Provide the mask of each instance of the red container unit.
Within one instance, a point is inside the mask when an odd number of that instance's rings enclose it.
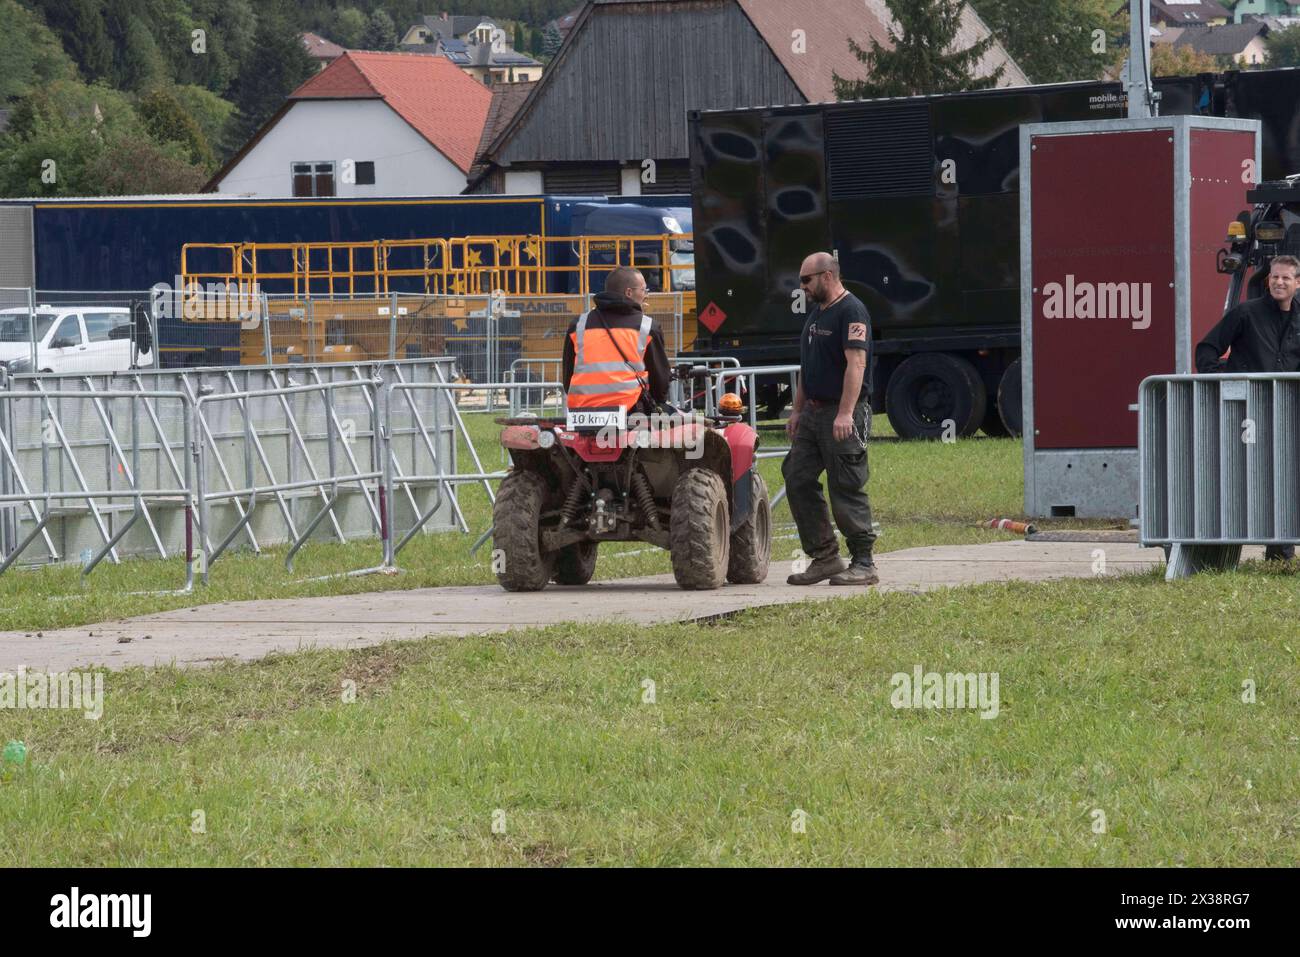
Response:
[[[1245,194],[1259,170],[1259,123],[1190,115],[1148,119],[1026,125],[1021,128],[1021,299],[1026,513],[1032,516],[1135,517],[1138,503],[1137,402],[1139,384],[1148,375],[1194,372],[1194,344],[1222,317],[1229,279],[1216,271],[1216,253],[1224,244],[1228,223],[1248,207]]]

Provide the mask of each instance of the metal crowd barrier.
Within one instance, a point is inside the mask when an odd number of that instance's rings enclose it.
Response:
[[[151,546],[163,560],[182,548],[186,567],[184,592],[193,585],[194,486],[190,458],[193,405],[188,394],[170,391],[49,390],[38,386],[36,391],[0,391],[0,519],[5,543],[0,575],[17,562],[40,538],[49,562],[79,550],[85,576],[104,560],[120,563],[119,547],[141,520],[148,534],[137,533],[137,549]],[[180,512],[180,519],[164,527],[163,509]],[[162,419],[176,429],[170,439]],[[63,487],[69,474],[76,489]],[[171,414],[160,403],[175,404]],[[93,418],[85,412],[87,404],[95,410]],[[23,415],[22,406],[36,407]],[[176,484],[164,481],[169,472]]]
[[[195,498],[192,520],[199,535],[196,562],[218,558],[241,534],[255,552],[271,542],[291,545],[290,562],[310,536],[325,527],[338,542],[381,532],[386,513],[423,515],[434,494],[403,483],[407,471],[455,473],[456,430],[469,439],[459,415],[435,415],[407,400],[383,412],[385,433],[376,439],[375,420],[381,409],[374,381],[446,383],[451,360],[441,360],[347,365],[239,367],[71,377],[9,376],[0,397],[0,438],[9,452],[0,452],[0,493],[13,496],[0,511],[0,559],[9,565],[58,562],[80,554],[85,562],[118,531],[113,509],[93,495],[82,509],[53,511],[36,539],[28,533],[41,516],[35,508],[48,493],[51,500],[85,500],[89,491],[139,487],[146,506],[134,531],[116,540],[107,555],[114,562],[124,555],[152,554],[164,558],[180,550],[185,539],[179,525],[158,519],[153,493],[184,489]],[[124,430],[129,418],[111,403],[142,395],[138,450]],[[393,497],[381,504],[377,480],[356,478],[382,469],[380,446],[390,451],[393,482],[382,490]],[[469,528],[453,495],[438,526]],[[49,399],[50,415],[14,413],[15,406]],[[50,468],[42,470],[42,444],[57,453],[67,447],[72,453],[50,455]],[[450,392],[423,394],[428,401],[450,403]],[[137,450],[142,458],[143,475],[129,463]],[[164,396],[177,397],[195,411],[165,402]],[[201,452],[202,460],[190,479],[191,458]],[[260,502],[273,502],[274,508],[255,509]],[[347,400],[329,403],[322,394]]]
[[[491,483],[502,479],[506,473],[505,469],[487,472],[455,404],[448,403],[451,414],[456,417],[458,431],[464,437],[475,471],[464,473],[440,471],[424,474],[408,474],[404,480],[408,485],[425,485],[437,488],[440,502],[444,490],[450,491],[453,502],[455,485],[467,483],[482,483],[490,502],[496,502]],[[483,384],[457,383],[395,383],[388,388],[389,402],[396,396],[408,396],[431,390],[448,392],[465,391],[484,388],[510,391],[530,388],[559,389],[558,382],[524,383],[503,382]],[[432,513],[432,508],[427,514],[417,515],[413,526],[407,530],[399,541],[392,543],[386,559],[389,564],[394,564],[396,555],[427,522]],[[471,546],[471,553],[475,552],[492,533],[490,528]]]
[[[214,442],[200,437],[197,444],[200,522],[203,533],[203,578],[207,584],[210,568],[241,532],[248,533],[251,546],[258,548],[250,527],[260,495],[274,495],[291,541],[285,565],[292,572],[294,557],[325,518],[330,517],[338,539],[345,540],[335,511],[345,488],[356,485],[382,534],[385,517],[384,486],[380,484],[374,496],[366,482],[377,483],[384,473],[378,465],[381,427],[374,397],[383,381],[326,383],[200,396],[195,404],[195,417],[211,437],[210,421],[219,414],[224,419],[238,418],[245,442],[242,451],[244,485],[239,488],[230,487],[229,474],[223,465],[228,487],[225,491],[209,491],[205,461],[209,455],[221,456]],[[278,477],[264,445],[257,421],[267,420],[265,407],[257,416],[256,401],[260,399],[273,399],[282,405],[295,439],[307,460],[310,477],[296,480]],[[317,472],[310,451],[293,421],[311,412],[306,405],[290,412],[290,397],[308,398],[319,395],[325,428],[324,478]],[[351,446],[363,436],[352,418],[340,419],[337,395],[364,392],[369,411],[370,468],[363,468]],[[216,545],[210,503],[240,499],[246,495],[248,502],[237,520]],[[315,490],[325,501],[300,532],[284,493]],[[209,410],[224,403],[235,403],[237,409],[204,415]],[[266,480],[262,482],[257,473],[259,463]],[[345,407],[345,416],[358,410]],[[377,570],[377,566],[350,574]],[[339,459],[347,459],[347,468]]]
[[[78,535],[94,534],[93,549],[82,553],[87,574],[101,561],[146,551],[166,557],[184,548],[188,588],[197,567],[207,583],[211,566],[241,539],[256,553],[273,541],[288,544],[287,567],[311,540],[379,536],[381,564],[346,574],[394,569],[399,552],[418,534],[440,528],[470,529],[458,502],[457,487],[481,482],[490,502],[504,469],[486,469],[454,395],[483,390],[511,395],[511,409],[523,407],[519,394],[531,390],[561,395],[557,381],[452,382],[449,359],[430,362],[329,364],[131,372],[122,376],[17,377],[0,396],[0,572],[34,555],[36,541],[45,542],[44,561],[64,561],[69,549],[52,530],[70,518],[50,503],[80,500]],[[731,358],[717,360],[704,381],[712,405],[743,378],[752,394],[757,376],[795,374],[792,365],[745,368]],[[160,503],[184,514],[184,527],[162,527]],[[109,478],[97,485],[82,466],[92,458]],[[15,415],[14,406],[42,402],[46,415]],[[464,441],[471,460],[463,473],[457,461],[457,439]],[[19,422],[42,427],[42,442],[15,428]],[[105,499],[130,515],[125,527],[103,503]],[[55,469],[55,451],[77,450]],[[760,457],[783,456],[785,448],[760,449]],[[130,402],[130,416],[117,413],[114,402]],[[79,389],[50,389],[49,385],[76,381]],[[178,385],[175,389],[149,389],[155,382]],[[69,435],[68,421],[81,430]],[[758,422],[751,402],[750,423]],[[73,535],[73,550],[84,542]]]
[[[712,357],[708,358],[674,357],[669,361],[676,370],[702,368],[706,373],[702,379],[674,379],[670,387],[669,402],[681,408],[699,408],[705,415],[716,415],[720,393],[714,374],[723,369],[736,370],[740,369],[740,361],[732,357]],[[697,384],[702,382],[702,388]]]
[[[1166,578],[1171,580],[1209,569],[1231,569],[1239,563],[1242,545],[1284,545],[1300,541],[1300,374],[1230,374],[1153,376],[1143,381],[1139,396],[1139,432],[1140,538],[1143,546],[1170,546]]]
[[[562,415],[565,408],[564,395],[559,383],[562,377],[562,358],[521,358],[513,361],[504,379],[508,383],[526,383],[531,387],[526,389],[510,389],[509,415],[514,418],[529,412],[543,418],[550,415]]]
[[[791,403],[795,394],[800,367],[796,365],[777,365],[750,367],[743,367],[733,359],[737,364],[733,367],[724,366],[714,373],[712,384],[709,391],[714,409],[724,393],[736,391],[735,386],[741,383],[748,397],[746,404],[748,421],[751,427],[758,431],[757,404],[757,378],[762,377],[789,376]],[[790,448],[789,443],[773,446],[766,445],[761,442],[755,455],[755,459],[784,458]],[[770,506],[774,508],[785,498],[786,489],[783,483],[771,496]],[[729,360],[718,360],[725,363]]]
[[[735,368],[723,368],[715,373],[712,391],[714,395],[714,407],[724,392],[732,392],[736,383],[742,383],[748,397],[747,406],[748,420],[751,426],[757,429],[757,379],[761,376],[767,378],[782,376],[788,377],[790,385],[790,401],[793,402],[800,368],[798,365],[776,365],[752,367],[740,367],[738,362]],[[789,447],[770,451],[766,458],[776,454],[784,455]]]

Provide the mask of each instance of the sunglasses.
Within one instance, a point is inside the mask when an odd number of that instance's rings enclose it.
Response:
[[[814,277],[830,271],[828,270],[824,270],[808,275],[800,275],[800,281],[801,285],[810,283]]]

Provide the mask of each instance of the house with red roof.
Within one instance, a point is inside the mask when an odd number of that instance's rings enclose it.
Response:
[[[278,112],[213,176],[204,190],[260,197],[366,196],[387,197],[460,193],[466,185],[492,102],[492,91],[469,76],[444,57],[348,50],[293,92]]]

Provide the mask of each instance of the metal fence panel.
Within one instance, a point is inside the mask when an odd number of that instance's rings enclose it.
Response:
[[[1172,550],[1168,575],[1176,578],[1202,568],[1235,566],[1242,544],[1284,545],[1300,540],[1300,374],[1231,374],[1158,376],[1143,381],[1140,392],[1140,534],[1143,545],[1168,545]]]
[[[191,402],[185,393],[149,391],[62,391],[50,389],[38,381],[35,390],[0,390],[0,522],[4,570],[20,559],[26,562],[80,561],[87,573],[105,558],[115,563],[125,554],[183,555],[189,566],[193,516],[190,459]],[[170,433],[162,421],[177,424]]]
[[[241,367],[194,370],[147,370],[79,376],[21,375],[9,378],[0,403],[0,430],[14,461],[0,463],[0,494],[95,492],[123,488],[170,488],[199,452],[203,487],[208,493],[241,492],[207,501],[207,528],[200,523],[199,538],[209,552],[236,530],[232,545],[260,548],[295,541],[311,525],[311,539],[340,541],[379,534],[390,507],[397,519],[413,520],[436,503],[437,489],[403,483],[403,475],[455,471],[455,422],[448,393],[433,391],[418,392],[393,409],[389,422],[395,486],[384,491],[393,501],[381,503],[378,482],[386,440],[376,435],[379,383],[447,381],[452,363],[444,358],[414,362]],[[119,513],[133,509],[130,499],[57,514],[43,533],[44,547],[26,549],[22,562],[76,561],[115,533]],[[116,545],[113,556],[174,554],[184,543],[184,526],[168,510],[153,512]],[[177,392],[192,404],[202,401],[203,413],[192,417],[182,404],[151,398],[138,404],[135,486],[125,477],[132,451],[119,393]],[[10,501],[0,512],[0,552],[9,556],[39,520],[39,509]],[[450,486],[427,524],[430,530],[465,524]],[[193,425],[193,448],[182,436]],[[249,517],[251,491],[258,493]]]

